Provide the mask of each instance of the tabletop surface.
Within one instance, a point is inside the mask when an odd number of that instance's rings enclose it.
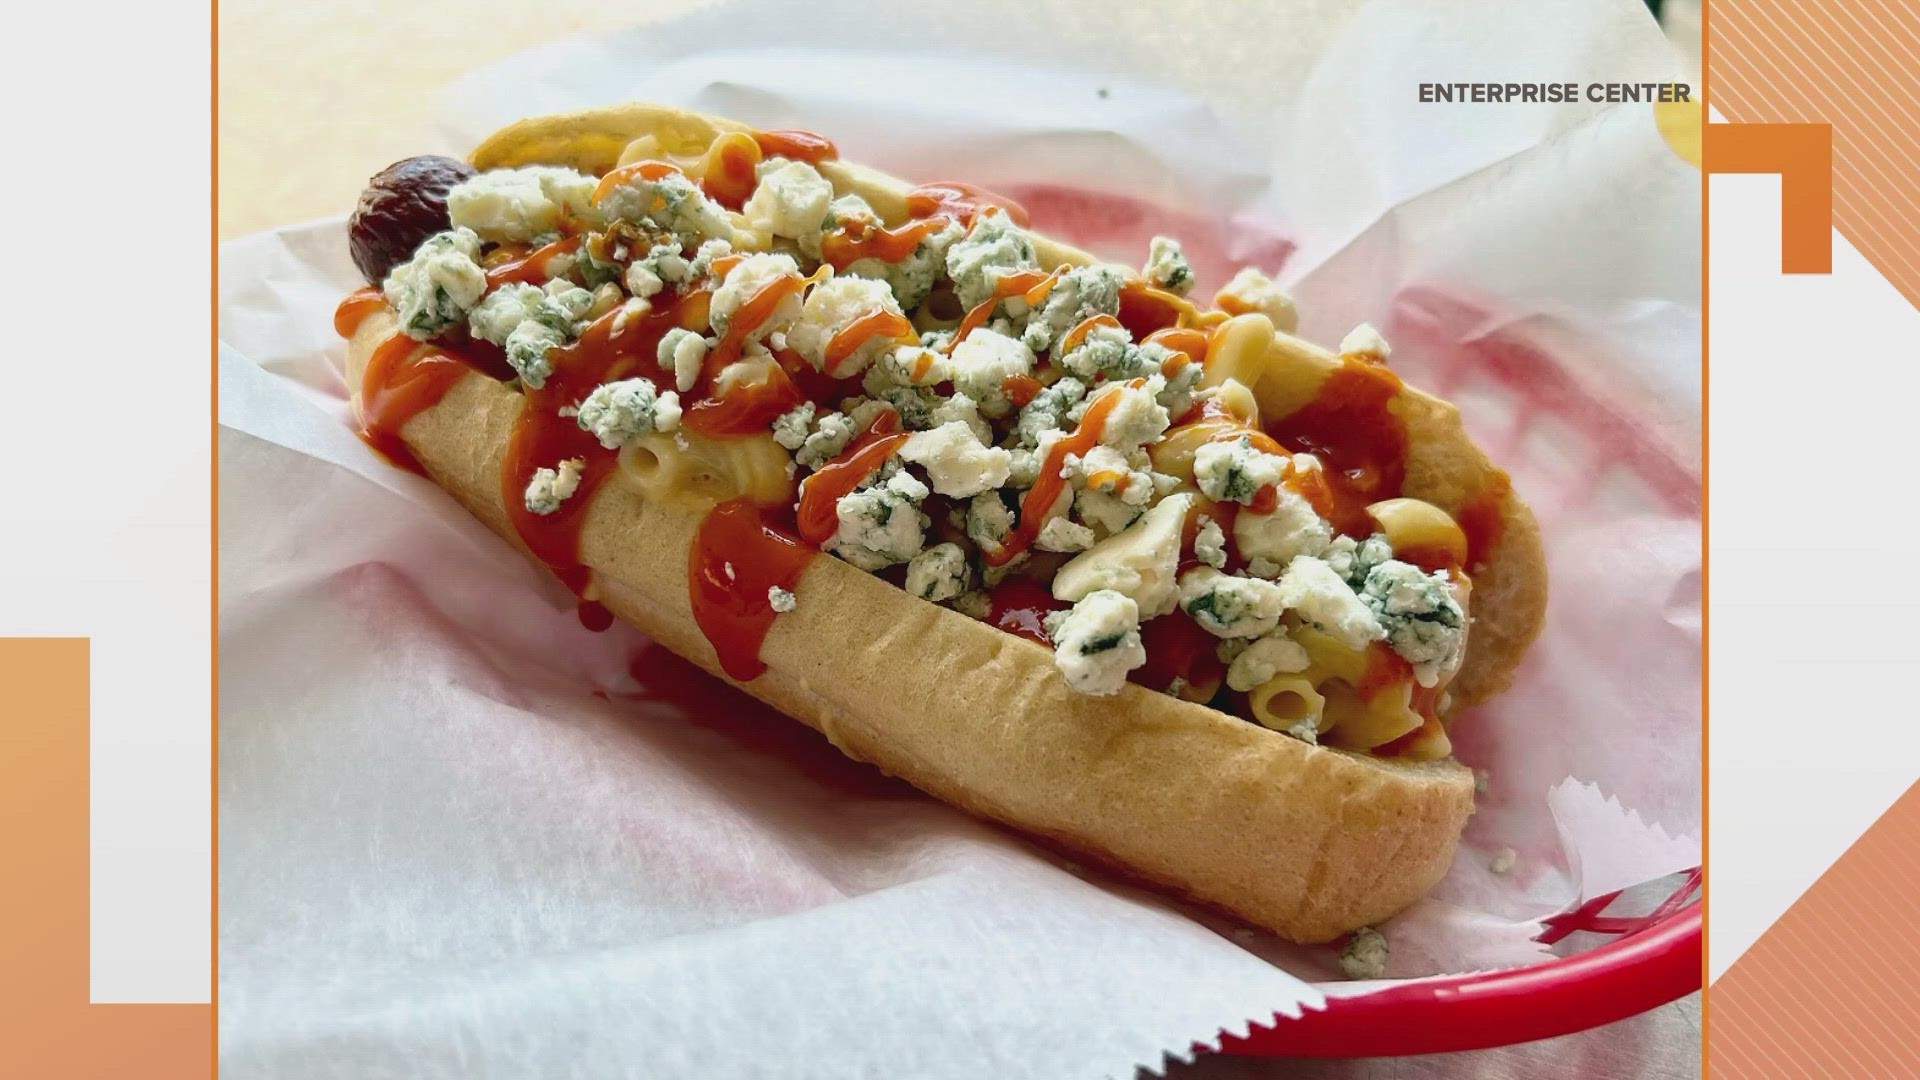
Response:
[[[417,151],[430,128],[437,89],[464,72],[540,43],[607,24],[607,9],[573,2],[488,5],[487,19],[471,18],[475,3],[442,1],[387,5],[354,0],[291,4],[273,0],[223,0],[219,7],[219,236],[224,239],[349,210],[369,174]],[[1698,995],[1605,1028],[1537,1043],[1466,1054],[1343,1062],[1208,1058],[1168,1072],[1176,1080],[1244,1080],[1282,1076],[1304,1080],[1496,1080],[1558,1076],[1673,1080],[1701,1075],[1700,999]],[[656,21],[707,5],[711,0],[651,0],[622,16]],[[1697,14],[1677,32],[1697,34]],[[1698,2],[1669,5],[1697,11]]]

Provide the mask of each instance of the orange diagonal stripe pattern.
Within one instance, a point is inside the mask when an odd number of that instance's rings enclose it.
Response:
[[[1915,785],[1863,835],[1712,987],[1709,1056],[1713,1080],[1786,1077],[1920,1077],[1920,928],[1913,920],[1914,898],[1920,894],[1920,785]]]
[[[1920,9],[1889,0],[1713,0],[1707,21],[1709,85],[1713,105],[1735,123],[1828,123],[1834,126],[1834,225],[1913,304],[1920,307]]]
[[[86,639],[0,639],[0,863],[7,871],[0,889],[0,1076],[92,1080],[204,1078],[213,1070],[212,1009],[206,1005],[94,1005],[89,1003],[89,651]]]

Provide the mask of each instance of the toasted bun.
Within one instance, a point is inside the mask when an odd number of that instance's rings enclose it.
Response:
[[[797,609],[778,617],[759,654],[769,670],[741,688],[823,733],[839,748],[958,806],[1304,942],[1323,942],[1396,913],[1426,892],[1447,870],[1473,801],[1472,775],[1454,761],[1415,763],[1316,747],[1208,708],[1130,684],[1114,698],[1073,692],[1057,674],[1050,650],[920,599],[835,558],[814,558],[797,586]],[[688,555],[708,502],[646,499],[617,473],[593,498],[582,537],[582,558],[593,569],[599,598],[614,614],[723,680],[718,656],[694,621],[689,598]],[[473,372],[399,432],[432,478],[498,534],[524,551],[502,504],[500,470],[523,397],[511,387]],[[1524,505],[1510,496],[1500,505],[1503,539],[1474,578],[1474,621],[1467,658],[1451,689],[1458,703],[1477,701],[1503,688],[1544,616],[1545,570],[1538,528]],[[718,132],[743,126],[665,107],[637,105],[520,122],[489,139],[472,156],[479,169],[550,163],[604,173],[634,139],[652,134],[669,153],[697,154]],[[1408,388],[1394,403],[1410,442],[1404,493],[1454,511],[1487,487],[1497,472],[1465,436],[1453,406]],[[1300,374],[1331,370],[1339,358],[1300,339],[1276,333],[1272,351],[1294,377],[1255,389],[1266,415],[1282,416],[1295,407]],[[904,218],[906,183],[857,165],[831,161],[820,168],[840,192],[857,192],[888,220]],[[348,385],[358,388],[369,357],[397,331],[389,312],[368,317],[348,345]],[[1093,262],[1086,253],[1036,236],[1042,265]]]
[[[1387,917],[1417,899],[1445,873],[1473,802],[1472,774],[1452,761],[1414,764],[1312,746],[1223,713],[1130,684],[1117,697],[1095,698],[1072,691],[1056,671],[1050,650],[915,597],[836,558],[814,558],[797,588],[798,607],[778,618],[760,653],[769,670],[741,688],[823,733],[839,748],[951,803],[1225,910],[1301,943],[1323,941]],[[617,477],[597,493],[584,528],[582,550],[607,608],[657,641],[724,680],[716,654],[694,621],[689,599],[688,556],[705,504],[648,502]],[[500,468],[523,398],[516,390],[475,373],[403,428],[402,436],[435,481],[502,537],[520,547],[502,504]],[[370,317],[350,342],[348,371],[354,386],[373,350],[395,332],[385,312]]]

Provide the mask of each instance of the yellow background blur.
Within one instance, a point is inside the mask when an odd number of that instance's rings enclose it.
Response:
[[[427,151],[462,155],[470,148],[434,145],[432,128],[442,87],[475,68],[575,33],[659,21],[714,4],[719,0],[646,0],[640,3],[587,5],[574,0],[545,0],[516,4],[485,0],[223,0],[219,6],[219,235],[223,240],[279,225],[350,212],[367,178],[394,161]],[[1667,31],[1697,72],[1700,0],[1667,0]],[[1229,5],[1190,14],[1197,35],[1208,19],[1231,25],[1239,14]],[[974,0],[1028,6],[1037,0]],[[1243,73],[1253,79],[1278,77],[1271,71]],[[1133,10],[1158,25],[1163,16]],[[1526,0],[1513,0],[1517,15],[1526,11]],[[1286,58],[1276,53],[1275,66],[1285,71]],[[1116,7],[1115,19],[1130,14]]]
[[[653,0],[631,7],[560,2],[509,4],[481,0],[378,3],[373,0],[225,0],[219,6],[219,235],[223,240],[274,226],[350,211],[367,178],[389,163],[422,152],[431,136],[439,89],[460,75],[520,51],[584,30],[662,20],[709,4],[711,0]],[[465,147],[434,147],[459,154]]]

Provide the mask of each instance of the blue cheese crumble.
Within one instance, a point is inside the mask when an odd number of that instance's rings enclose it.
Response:
[[[787,343],[817,370],[825,370],[827,347],[837,335],[859,319],[876,312],[903,315],[886,283],[855,277],[837,276],[810,289],[802,304],[798,320],[787,333]],[[871,363],[893,351],[895,344],[888,335],[875,335],[864,342],[849,356],[841,360],[830,374],[839,377],[848,377],[864,372]]]
[[[732,240],[735,231],[725,210],[707,198],[703,192],[683,175],[674,172],[652,181],[637,175],[608,193],[598,207],[607,220],[632,223],[652,232],[673,234],[683,248],[697,248],[705,241],[712,239]]]
[[[965,514],[964,529],[969,539],[984,552],[991,553],[999,551],[1015,525],[1015,514],[1008,497],[1009,492],[996,490],[979,493],[970,500]]]
[[[1091,383],[1103,380],[1124,380],[1161,374],[1166,363],[1174,354],[1158,344],[1135,345],[1126,330],[1116,327],[1098,326],[1087,333],[1075,347],[1058,360],[1060,366]],[[1198,376],[1188,380],[1189,389]]]
[[[1194,283],[1194,274],[1178,239],[1156,235],[1150,242],[1148,259],[1142,268],[1142,277],[1152,286],[1183,297],[1190,291]]]
[[[473,310],[468,323],[474,336],[503,347],[507,362],[529,388],[542,389],[552,370],[548,352],[574,338],[578,321],[593,304],[592,293],[558,280],[548,290],[522,283],[505,284],[490,294]]]
[[[1377,533],[1359,541],[1347,536],[1336,537],[1329,544],[1323,556],[1329,567],[1355,591],[1360,590],[1374,567],[1393,558],[1393,550],[1383,534]]]
[[[1119,396],[1107,415],[1099,436],[1100,444],[1129,452],[1160,437],[1172,423],[1168,412],[1158,401],[1157,397],[1164,384],[1155,376],[1144,381],[1144,385],[1112,384],[1110,389],[1095,394],[1089,401],[1098,400],[1111,394]]]
[[[1277,484],[1286,474],[1289,459],[1254,449],[1251,434],[1235,438],[1206,443],[1195,452],[1193,462],[1196,483],[1204,494],[1215,500],[1251,504],[1260,490],[1270,484]]]
[[[902,460],[923,466],[935,492],[948,497],[967,498],[1004,484],[1010,473],[1010,454],[1006,449],[984,446],[975,433],[964,421],[957,420],[910,436],[898,451]]]
[[[942,543],[929,548],[909,560],[905,588],[910,594],[935,603],[953,599],[968,591],[969,567],[964,551],[956,543]]]
[[[805,436],[795,450],[795,460],[802,467],[816,469],[838,457],[863,429],[851,416],[837,412],[830,412],[819,416],[812,421],[812,431]],[[777,427],[776,432],[792,439],[795,428],[795,415],[790,413],[780,419],[784,422],[784,431]]]
[[[789,412],[775,419],[772,425],[772,435],[777,444],[790,451],[798,451],[810,434],[817,407],[812,401],[806,401]]]
[[[1065,517],[1057,517],[1048,521],[1041,529],[1035,541],[1035,547],[1043,551],[1060,552],[1078,552],[1092,547],[1095,542],[1095,535],[1090,528],[1073,522]]]
[[[1074,511],[1084,523],[1112,535],[1123,531],[1138,519],[1144,511],[1144,507],[1136,503],[1130,503],[1120,497],[1104,491],[1092,490],[1083,490],[1076,497]]]
[[[908,561],[921,551],[928,519],[918,511],[920,504],[930,495],[927,486],[902,469],[885,480],[871,483],[841,498],[837,504],[838,530],[828,544],[829,551],[861,569],[872,571]]]
[[[594,389],[580,406],[576,419],[580,427],[594,436],[605,449],[618,449],[637,439],[656,432],[671,432],[679,428],[682,412],[678,396],[674,391],[660,393],[649,379],[637,377],[602,385]]]
[[[1339,961],[1342,971],[1348,979],[1361,980],[1382,979],[1386,977],[1389,954],[1387,939],[1374,928],[1362,927],[1354,932],[1351,939],[1342,952]]]
[[[1004,213],[992,212],[977,217],[970,232],[964,237],[952,242],[946,251],[944,260],[947,273],[954,283],[960,305],[969,310],[993,297],[1001,276],[1013,271],[1038,268],[1037,254],[1029,234]]]
[[[1308,500],[1290,487],[1282,485],[1277,488],[1276,507],[1265,515],[1242,510],[1234,519],[1234,540],[1242,556],[1250,560],[1263,559],[1282,567],[1299,555],[1319,556],[1326,553],[1333,538],[1332,526],[1316,512]]]
[[[656,349],[656,358],[662,369],[673,373],[676,389],[681,393],[690,392],[697,382],[710,346],[708,341],[696,332],[680,327],[673,327],[663,335]]]
[[[1293,558],[1279,580],[1283,607],[1298,613],[1307,624],[1329,635],[1348,648],[1357,651],[1385,637],[1385,631],[1372,610],[1327,562],[1305,555]]]
[[[1391,559],[1374,566],[1367,574],[1360,596],[1385,630],[1387,644],[1412,665],[1417,683],[1424,687],[1434,687],[1443,673],[1456,669],[1464,651],[1466,619],[1444,570],[1430,574],[1409,563]]]
[[[626,290],[636,297],[649,298],[659,294],[668,287],[685,288],[694,278],[693,266],[677,243],[665,243],[651,246],[646,255],[629,264],[624,274]]]
[[[1195,557],[1204,563],[1217,569],[1224,569],[1227,559],[1226,539],[1224,531],[1218,522],[1208,517],[1203,516],[1195,539],[1194,548]]]
[[[1080,599],[1070,611],[1050,614],[1044,622],[1055,647],[1055,664],[1072,688],[1082,693],[1098,696],[1116,695],[1126,684],[1128,673],[1146,662],[1146,652],[1139,633],[1140,610],[1134,599],[1113,590],[1097,590]]]
[[[1294,302],[1270,279],[1254,267],[1243,267],[1215,296],[1216,304],[1231,314],[1256,313],[1266,316],[1277,329],[1290,333],[1297,327],[1298,317]]]
[[[759,164],[757,188],[744,205],[742,212],[754,229],[777,237],[793,240],[806,255],[819,258],[823,226],[834,198],[832,185],[806,162],[775,158]]]
[[[774,612],[781,614],[788,613],[796,609],[797,603],[796,593],[775,585],[769,587],[768,594],[769,605]]]
[[[433,235],[423,242],[409,260],[394,267],[383,282],[384,297],[397,313],[402,331],[417,340],[429,340],[466,316],[486,292],[486,275],[477,262],[481,245],[480,237],[468,228],[457,228]]]
[[[1388,342],[1370,323],[1361,323],[1344,337],[1339,347],[1340,354],[1344,356],[1365,356],[1384,361],[1390,357],[1391,351]]]
[[[544,516],[554,513],[578,488],[585,461],[579,457],[562,461],[556,468],[543,467],[536,469],[524,493],[524,505],[529,512]]]
[[[1098,315],[1118,315],[1120,291],[1126,280],[1125,271],[1112,266],[1095,265],[1074,268],[1056,281],[1038,310],[1033,313],[1022,334],[1022,342],[1035,352],[1048,351],[1069,331],[1088,318]],[[1125,331],[1119,334],[1125,340]]]
[[[1009,378],[1029,375],[1034,368],[1035,356],[1022,342],[989,329],[981,329],[973,332],[955,346],[947,359],[947,369],[956,389],[974,401],[984,417],[996,418],[1007,415],[1012,409],[1004,390],[1004,383]]]
[[[1228,575],[1214,568],[1203,566],[1188,571],[1180,580],[1181,608],[1204,629],[1218,637],[1229,638],[1258,638],[1276,629],[1284,607],[1285,594],[1280,586],[1266,580]]]
[[[1310,658],[1304,647],[1286,637],[1283,631],[1276,631],[1251,642],[1230,658],[1226,679],[1229,687],[1237,691],[1249,691],[1269,681],[1278,675],[1304,672],[1310,665]]]
[[[1087,389],[1086,384],[1071,376],[1066,376],[1044,388],[1021,410],[1014,431],[1020,446],[1037,447],[1042,433],[1064,429],[1068,413],[1086,397]]]
[[[799,268],[792,256],[782,253],[771,254],[761,253],[748,256],[729,271],[711,299],[709,310],[710,325],[716,336],[725,334],[732,316],[768,286],[783,278],[800,276]],[[754,339],[763,338],[775,332],[785,332],[801,316],[802,300],[797,293],[782,298],[776,309],[751,332]]]
[[[470,229],[490,242],[527,242],[558,232],[564,219],[593,223],[599,218],[590,198],[599,180],[571,169],[543,165],[487,171],[454,186],[448,193],[447,204],[451,224]]]
[[[965,234],[958,222],[950,221],[948,225],[922,240],[911,254],[898,263],[886,263],[876,258],[864,258],[851,263],[844,272],[851,275],[884,280],[893,291],[902,309],[913,310],[921,305],[936,285],[944,268],[946,251]]]

